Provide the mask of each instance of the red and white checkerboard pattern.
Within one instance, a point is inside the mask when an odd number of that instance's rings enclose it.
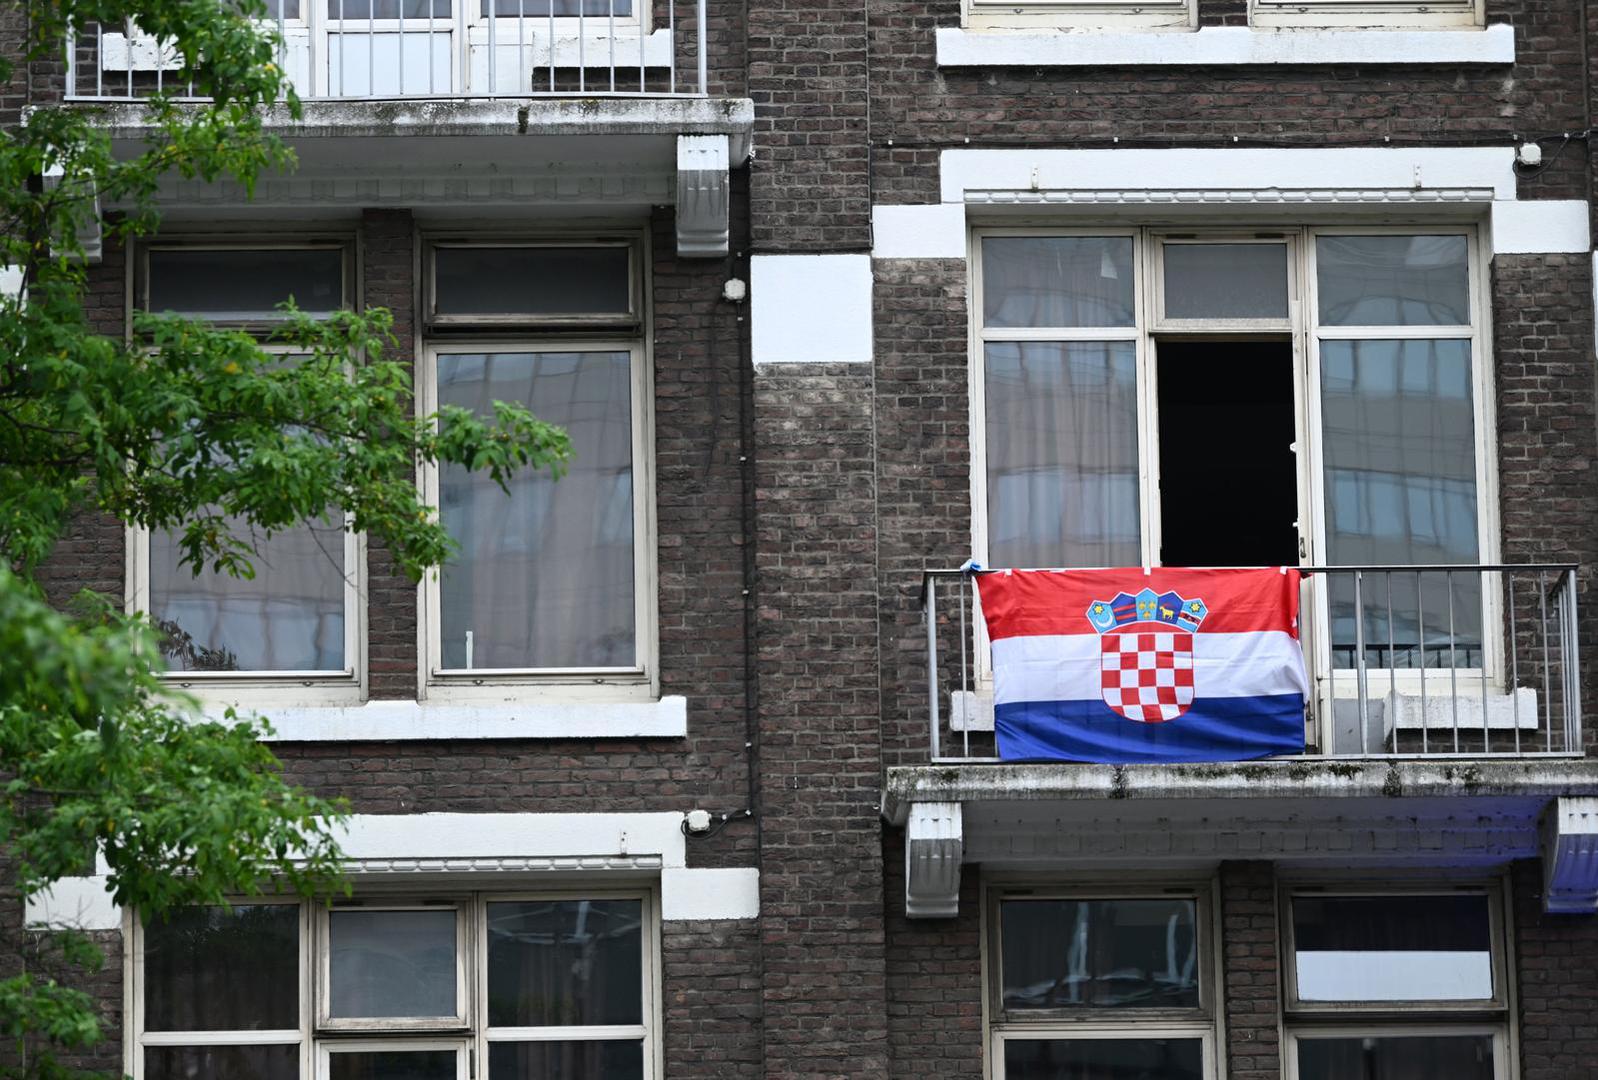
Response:
[[[1131,720],[1154,723],[1170,721],[1182,715],[1194,701],[1194,671],[1191,633],[1163,631],[1112,631],[1101,636],[1101,683],[1104,702],[1119,714]]]

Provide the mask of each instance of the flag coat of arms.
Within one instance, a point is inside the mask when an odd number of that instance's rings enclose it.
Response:
[[[1211,570],[1184,569],[990,572],[976,578],[991,644],[995,685],[995,724],[1000,758],[1007,760],[1059,760],[1110,763],[1227,761],[1303,752],[1307,678],[1299,636],[1299,572],[1290,568]]]

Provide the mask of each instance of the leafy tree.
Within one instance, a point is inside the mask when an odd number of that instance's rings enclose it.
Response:
[[[337,886],[339,805],[292,788],[259,738],[266,725],[254,717],[207,723],[160,678],[162,648],[183,649],[108,598],[86,598],[65,612],[48,605],[35,574],[77,514],[109,514],[130,525],[175,530],[188,565],[249,577],[249,541],[334,513],[385,545],[414,580],[447,557],[451,545],[434,512],[422,504],[414,480],[417,461],[450,462],[485,471],[502,485],[518,468],[561,470],[570,450],[564,434],[514,405],[497,404],[492,422],[452,407],[424,420],[413,417],[408,364],[384,358],[393,343],[386,311],[342,312],[319,323],[293,313],[278,338],[304,359],[289,366],[250,336],[167,315],[137,314],[132,343],[93,332],[84,311],[84,249],[97,199],[127,209],[103,224],[107,243],[123,243],[156,227],[152,199],[162,176],[237,180],[249,191],[259,173],[291,167],[292,155],[262,120],[274,102],[298,118],[300,105],[273,61],[278,49],[257,0],[27,0],[28,35],[21,54],[0,60],[0,86],[28,61],[61,61],[69,35],[129,20],[171,46],[182,69],[173,80],[210,99],[196,105],[152,95],[144,113],[150,136],[135,157],[115,157],[101,114],[72,104],[34,108],[0,131],[0,265],[21,269],[24,294],[0,299],[0,866],[21,900],[38,894],[100,853],[117,903],[151,914],[273,888],[314,895]],[[95,965],[99,956],[86,937],[27,935],[0,973],[0,1075],[54,1078],[102,1036],[91,1000],[52,972]]]

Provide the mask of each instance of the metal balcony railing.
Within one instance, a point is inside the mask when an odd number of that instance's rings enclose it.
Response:
[[[484,98],[554,96],[704,96],[708,90],[706,0],[406,0],[271,0],[269,25],[281,41],[278,64],[303,100]],[[93,24],[68,49],[66,97],[70,100],[130,103],[156,94],[195,101],[196,90],[171,47],[144,34],[131,22],[120,26]]]
[[[1306,756],[1317,758],[1400,758],[1577,756],[1583,754],[1577,623],[1577,567],[1567,564],[1303,567],[1302,636],[1313,693],[1306,710]],[[935,570],[924,574],[922,599],[927,656],[929,756],[936,763],[999,762],[994,736],[992,675],[972,575],[962,570]]]

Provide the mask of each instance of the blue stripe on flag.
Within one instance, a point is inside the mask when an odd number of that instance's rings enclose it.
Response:
[[[994,710],[999,756],[1004,761],[1058,760],[1113,764],[1202,762],[1246,760],[1305,751],[1305,701],[1301,694],[1267,696],[1199,699],[1179,718],[1162,723],[1145,723],[1124,719],[1101,701],[1075,700],[998,704]]]

